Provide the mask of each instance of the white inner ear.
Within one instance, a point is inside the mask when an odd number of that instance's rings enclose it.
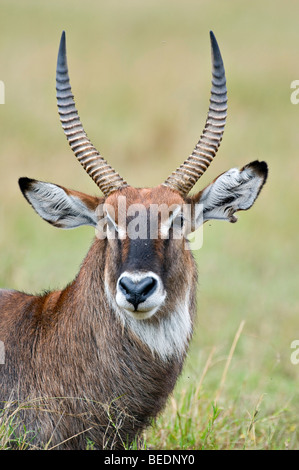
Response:
[[[84,202],[79,197],[67,194],[62,188],[50,183],[38,182],[38,181],[31,184],[31,189],[26,191],[26,196],[33,207],[42,218],[56,226],[67,229],[77,227],[83,225],[90,225],[95,227],[97,223],[96,215],[94,211],[88,208]]]
[[[203,222],[210,219],[225,220],[232,222],[236,222],[237,218],[233,215],[236,211],[249,209],[255,201],[264,182],[264,178],[255,172],[252,168],[248,167],[241,170],[234,168],[221,175],[203,191],[197,210],[197,218],[201,216]]]

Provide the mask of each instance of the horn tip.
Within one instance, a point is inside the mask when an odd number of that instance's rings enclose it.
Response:
[[[65,30],[63,30],[61,35],[60,44],[60,48],[63,48],[61,49],[65,48],[65,44],[66,40],[65,41],[66,36],[65,34]]]
[[[67,68],[66,57],[66,46],[65,35],[65,31],[62,31],[62,32],[59,45],[57,60],[57,71],[60,71],[65,70],[66,66]]]
[[[217,41],[215,35],[212,30],[210,30],[209,35],[210,35],[210,39],[212,47],[215,47],[213,46],[217,45]]]
[[[66,45],[65,32],[63,29],[61,36],[59,47],[58,56],[57,65],[65,65],[66,57]]]
[[[210,37],[212,53],[214,65],[218,65],[223,66],[222,58],[221,55],[218,43],[214,34],[213,31],[210,31]]]

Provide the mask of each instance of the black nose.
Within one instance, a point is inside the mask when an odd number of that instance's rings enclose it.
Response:
[[[134,282],[133,280],[128,277],[123,277],[119,282],[119,286],[121,290],[125,296],[127,301],[134,305],[135,310],[137,310],[139,304],[147,299],[154,292],[157,287],[157,280],[151,277],[146,277],[138,282]]]

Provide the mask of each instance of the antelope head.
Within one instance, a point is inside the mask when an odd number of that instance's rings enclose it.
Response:
[[[206,171],[216,154],[223,136],[227,113],[227,93],[224,66],[218,45],[214,35],[210,33],[212,57],[212,84],[209,109],[203,132],[191,155],[158,187],[138,189],[131,187],[104,159],[91,143],[85,132],[77,112],[69,80],[66,53],[65,34],[63,31],[58,54],[56,84],[58,109],[62,126],[70,146],[79,162],[104,195],[93,197],[56,185],[22,177],[19,181],[23,194],[39,215],[54,226],[66,229],[87,225],[95,226],[97,235],[95,245],[103,253],[104,258],[96,269],[101,270],[108,300],[121,317],[141,320],[163,316],[178,310],[177,303],[181,302],[182,309],[192,301],[190,290],[195,283],[196,273],[192,256],[188,246],[188,235],[209,219],[236,221],[235,212],[250,209],[267,179],[267,166],[265,162],[254,161],[239,169],[233,168],[220,175],[204,189],[192,196],[188,194],[201,176]]]

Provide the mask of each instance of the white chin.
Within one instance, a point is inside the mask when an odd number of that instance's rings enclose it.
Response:
[[[137,320],[141,320],[148,319],[153,316],[156,312],[158,308],[159,307],[157,307],[147,311],[133,311],[125,308],[124,310],[126,314],[132,317]]]

